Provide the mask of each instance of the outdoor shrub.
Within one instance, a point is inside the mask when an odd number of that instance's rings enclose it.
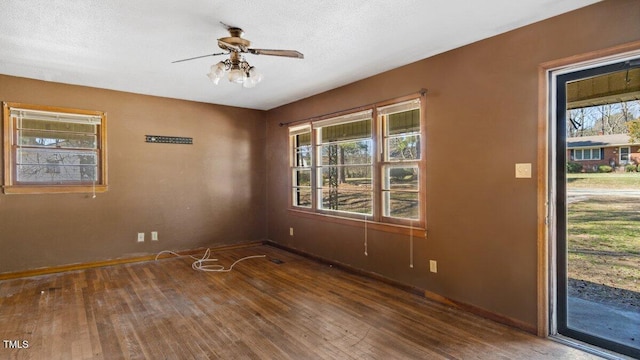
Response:
[[[578,163],[574,162],[568,162],[567,165],[567,172],[570,173],[580,173],[582,170],[582,165]]]
[[[600,165],[598,168],[598,172],[603,173],[608,173],[613,171],[613,168],[611,166],[605,165]]]
[[[636,172],[637,170],[637,169],[636,165],[630,164],[629,164],[625,166],[625,171],[628,172]]]

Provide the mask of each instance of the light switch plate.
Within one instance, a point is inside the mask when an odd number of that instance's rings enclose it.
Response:
[[[531,178],[532,176],[532,167],[531,163],[516,163],[515,166],[515,177],[518,178]]]

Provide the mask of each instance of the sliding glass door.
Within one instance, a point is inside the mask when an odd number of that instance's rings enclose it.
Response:
[[[582,70],[556,75],[556,142],[555,146],[556,232],[556,321],[558,334],[634,357],[640,357],[640,58]]]

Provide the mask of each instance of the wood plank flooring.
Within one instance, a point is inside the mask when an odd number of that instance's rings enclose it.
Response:
[[[238,263],[230,273],[197,272],[191,269],[191,258],[179,258],[82,270],[43,276],[0,281],[0,359],[594,359],[592,355],[428,300],[377,281],[345,272],[269,246],[260,246],[225,251],[213,254],[226,267],[243,256],[266,254],[266,258],[254,258]],[[19,348],[5,341],[28,341],[28,347]],[[274,263],[273,259],[283,260],[281,264]]]

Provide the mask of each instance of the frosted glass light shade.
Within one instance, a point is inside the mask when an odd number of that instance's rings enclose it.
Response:
[[[243,84],[244,88],[252,88],[256,86],[262,79],[262,74],[261,74],[253,67],[251,67],[247,73],[247,75]]]
[[[244,74],[242,70],[238,69],[233,69],[229,72],[228,77],[229,81],[235,83],[242,83],[244,79]]]
[[[224,63],[225,62],[218,62],[218,63],[211,66],[210,71],[207,75],[214,84],[218,84],[220,80],[224,75],[226,71],[226,67]]]

